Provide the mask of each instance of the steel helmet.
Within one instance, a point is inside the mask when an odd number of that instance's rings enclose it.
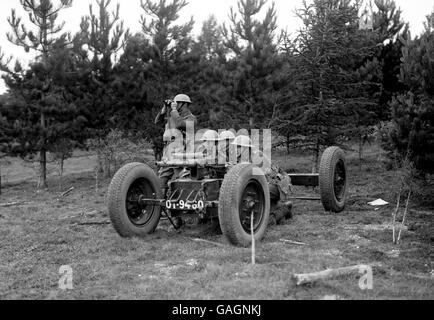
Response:
[[[233,143],[231,144],[234,145],[244,147],[253,147],[251,139],[247,136],[242,135],[235,138]]]
[[[184,94],[180,94],[178,95],[174,98],[175,103],[176,102],[192,104],[192,102],[189,96]]]
[[[230,140],[232,140],[230,141],[235,140],[236,136],[235,135],[232,131],[226,131],[222,132],[219,136],[219,140],[221,141]]]
[[[219,139],[219,135],[217,131],[213,130],[207,130],[203,135],[201,139],[201,141],[218,141]]]

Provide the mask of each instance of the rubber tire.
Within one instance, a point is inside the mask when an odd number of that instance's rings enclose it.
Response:
[[[348,176],[346,163],[344,151],[338,147],[331,147],[326,149],[322,157],[320,166],[319,179],[319,183],[321,198],[324,209],[328,212],[338,213],[342,212],[345,208],[347,200],[348,192]],[[334,187],[334,181],[336,165],[337,165],[339,161],[343,161],[344,165],[346,180],[344,195],[341,201],[338,200],[335,194]]]
[[[228,239],[230,243],[236,246],[247,247],[251,245],[252,237],[250,233],[246,232],[242,226],[239,216],[239,203],[245,188],[249,182],[253,179],[257,181],[263,189],[265,205],[264,211],[264,217],[260,226],[255,235],[255,241],[260,241],[264,237],[269,223],[270,215],[270,206],[269,187],[266,178],[261,169],[251,164],[238,164],[229,171],[224,180],[220,191],[219,202],[219,218],[221,230],[224,236]],[[253,169],[261,171],[262,175],[253,175]]]
[[[154,191],[155,191],[155,199],[162,199],[162,190],[159,178],[153,170],[147,165],[140,163],[132,163],[125,166],[118,171],[111,182],[108,192],[108,209],[111,221],[114,228],[121,237],[129,238],[134,237],[143,237],[154,232],[158,225],[161,217],[161,207],[156,207],[153,215],[148,223],[140,227],[132,223],[128,216],[125,203],[126,201],[127,193],[130,187],[137,179],[144,178],[151,184]]]

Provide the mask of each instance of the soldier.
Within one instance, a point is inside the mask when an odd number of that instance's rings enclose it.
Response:
[[[163,139],[165,143],[163,161],[167,161],[171,159],[171,153],[176,152],[184,152],[185,148],[184,142],[187,128],[187,122],[189,122],[196,127],[197,119],[191,112],[189,107],[192,103],[190,97],[184,94],[180,94],[175,97],[173,101],[170,100],[166,100],[163,108],[157,116],[155,120],[155,125],[161,125],[165,124],[165,131]],[[162,168],[159,173],[163,188],[166,190],[169,182],[175,174],[175,168]],[[175,136],[177,132],[183,134],[182,143],[177,143],[181,137],[177,137]]]
[[[236,139],[236,134],[231,131],[224,131],[219,135],[218,154],[219,162],[220,164],[225,163],[229,163],[232,159],[236,158],[235,151],[236,151],[232,144],[235,139]]]
[[[292,202],[288,201],[288,198],[292,192],[291,180],[287,173],[278,167],[271,164],[271,160],[253,145],[251,139],[246,136],[239,136],[231,143],[237,147],[237,155],[238,163],[249,162],[251,163],[254,155],[262,158],[263,163],[262,163],[267,180],[269,184],[270,194],[271,209],[272,223],[281,223],[284,219],[288,219],[292,218]]]
[[[203,161],[208,164],[215,164],[217,153],[216,145],[217,145],[218,140],[219,136],[217,131],[213,130],[207,130],[200,138],[199,136],[199,140],[201,143],[196,150],[197,153],[201,155],[201,158],[197,160]]]

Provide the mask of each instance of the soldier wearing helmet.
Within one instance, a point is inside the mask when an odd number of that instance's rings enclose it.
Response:
[[[243,135],[241,135],[236,137],[232,143],[233,146],[236,146],[237,164],[242,163],[251,163],[252,161],[252,151],[254,147],[250,138],[250,137]]]
[[[236,136],[234,132],[230,131],[224,131],[219,134],[218,150],[218,156],[219,164],[224,164],[229,163],[234,159],[236,159],[235,149],[233,143],[236,138]]]
[[[198,142],[200,142],[201,143],[196,150],[198,154],[201,154],[202,158],[197,160],[203,160],[209,164],[215,164],[215,160],[217,155],[217,151],[216,146],[219,139],[219,135],[217,131],[213,130],[206,130],[201,136],[200,133],[198,137]]]
[[[257,147],[253,145],[251,139],[247,136],[237,136],[232,144],[237,147],[237,164],[247,162],[252,163],[255,154],[259,159],[259,155],[263,161],[262,165],[269,185],[271,206],[271,214],[276,223],[279,223],[285,219],[292,217],[292,202],[288,201],[287,199],[292,191],[291,180],[287,173],[282,170],[278,167],[271,164],[271,160],[262,153]]]
[[[162,109],[155,119],[155,125],[165,125],[165,132],[163,138],[165,144],[163,161],[167,161],[171,159],[171,154],[173,153],[185,151],[184,139],[186,135],[187,125],[189,122],[193,127],[193,131],[197,123],[197,120],[190,110],[192,102],[189,96],[184,94],[179,94],[172,100],[166,100]],[[168,182],[172,179],[175,174],[175,168],[162,168],[159,173],[163,188],[167,188]],[[176,134],[182,134],[182,137],[177,137]]]
[[[160,112],[157,116],[155,120],[155,124],[166,124],[166,130],[171,130],[175,129],[185,131],[186,129],[187,122],[190,121],[196,124],[196,118],[191,112],[189,108],[192,103],[190,97],[184,94],[179,94],[172,100],[166,100],[164,106]]]

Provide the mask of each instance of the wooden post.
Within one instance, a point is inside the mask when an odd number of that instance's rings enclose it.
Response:
[[[40,155],[39,164],[40,165],[39,172],[39,176],[38,189],[43,189],[47,187],[47,183],[46,178],[47,180],[46,164],[47,162],[45,144],[45,136],[46,122],[45,115],[42,111],[41,114],[41,119],[42,136],[41,138],[42,142],[42,146],[40,151]]]
[[[256,250],[255,245],[256,245],[255,241],[254,228],[254,213],[252,210],[251,219],[251,227],[252,245],[252,265],[254,266],[256,263]]]
[[[400,202],[403,188],[402,189],[402,185],[401,187],[398,196],[397,205],[395,211],[393,215],[393,243],[396,244],[396,221],[400,206]]]
[[[406,203],[405,211],[403,217],[402,223],[399,232],[397,241],[398,245],[401,239],[402,230],[403,230],[405,224],[406,218],[408,211],[409,204],[411,196],[411,191],[410,189]]]

